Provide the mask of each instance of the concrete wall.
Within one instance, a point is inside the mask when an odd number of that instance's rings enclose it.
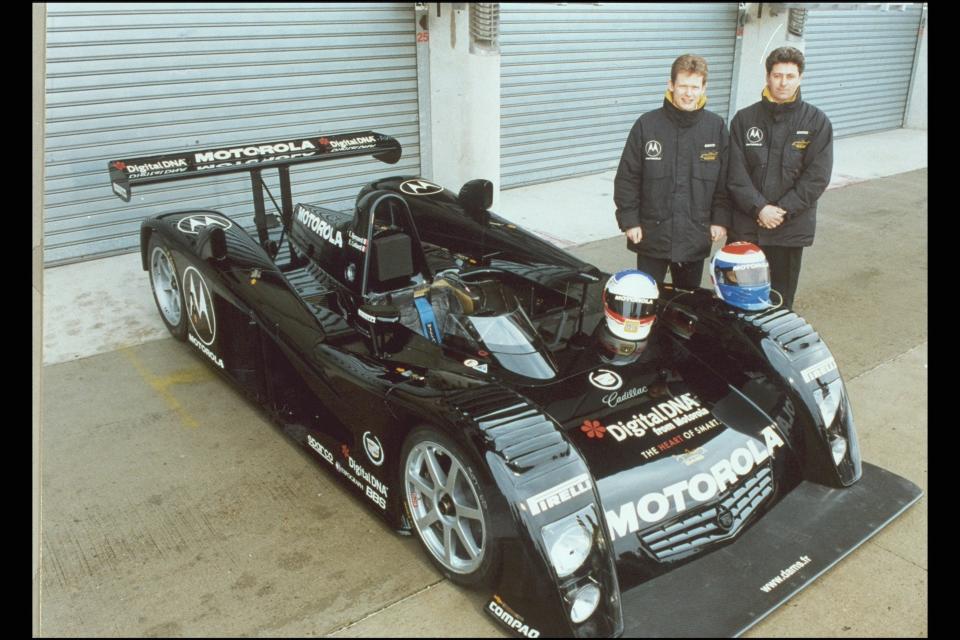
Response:
[[[735,108],[735,112],[759,100],[765,81],[766,72],[764,62],[770,51],[782,46],[792,46],[804,52],[806,43],[787,34],[788,10],[781,10],[774,16],[769,3],[747,3],[740,52],[740,58],[736,76],[733,81]]]
[[[440,17],[435,3],[428,3],[430,111],[430,151],[433,174],[426,177],[456,192],[467,180],[484,177],[494,183],[494,210],[498,205],[500,178],[500,54],[470,54],[468,3],[439,3]]]
[[[927,130],[928,92],[927,37],[928,25],[927,14],[925,10],[920,27],[921,31],[918,47],[919,51],[915,64],[914,75],[908,100],[905,118],[904,127]]]

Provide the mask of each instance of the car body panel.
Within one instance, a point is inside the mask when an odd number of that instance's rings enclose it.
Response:
[[[210,364],[253,400],[370,509],[400,533],[412,531],[403,498],[401,453],[408,433],[425,424],[447,436],[464,452],[487,496],[490,540],[502,557],[484,610],[515,635],[730,634],[744,630],[882,527],[921,495],[913,484],[861,462],[853,419],[840,371],[825,342],[805,320],[786,308],[743,314],[705,291],[662,288],[660,317],[649,339],[631,360],[614,357],[601,346],[605,326],[600,293],[608,275],[487,210],[484,181],[472,181],[458,195],[418,176],[390,176],[360,188],[354,212],[337,212],[312,204],[293,204],[285,187],[280,230],[270,230],[261,203],[256,207],[257,239],[221,213],[204,210],[182,211],[146,219],[140,231],[145,270],[151,237],[161,238],[176,264],[188,317],[187,339]],[[170,158],[136,158],[109,164],[116,194],[128,200],[132,185],[211,175],[217,151],[184,154],[185,171],[166,173]],[[363,131],[302,144],[296,162],[369,154],[395,163],[400,149],[389,136]],[[555,568],[547,531],[573,521],[590,533],[590,546],[583,562],[568,575]],[[448,306],[437,334],[409,313],[419,297],[434,300],[460,300],[461,311]],[[596,586],[601,602],[584,623],[571,623],[570,608],[575,595]],[[292,161],[260,154],[249,164],[224,162],[221,171],[285,170]],[[749,585],[782,569],[789,574],[766,591],[751,587],[742,595],[722,585]],[[222,255],[214,248],[221,234],[226,248]],[[253,154],[280,146],[251,146]],[[117,175],[129,165],[141,173]]]

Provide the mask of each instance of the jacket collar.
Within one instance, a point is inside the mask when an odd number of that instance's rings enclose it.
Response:
[[[778,103],[774,101],[769,91],[768,87],[765,86],[762,93],[761,103],[764,109],[776,119],[778,119],[795,110],[802,103],[801,88],[798,87],[793,97],[782,103]]]
[[[679,108],[674,104],[672,92],[668,89],[665,93],[663,105],[664,110],[671,121],[681,128],[686,128],[698,122],[703,113],[707,99],[705,94],[701,95],[700,99],[694,111],[686,111]]]

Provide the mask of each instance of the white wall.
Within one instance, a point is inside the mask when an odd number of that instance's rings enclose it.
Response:
[[[740,53],[741,58],[737,75],[734,79],[736,111],[755,103],[760,99],[766,77],[765,60],[770,51],[782,46],[791,46],[803,51],[805,43],[787,35],[788,10],[783,9],[776,15],[772,15],[770,3],[762,3],[762,15],[758,18],[759,3],[747,3],[746,12],[746,21],[744,25]]]
[[[906,128],[923,129],[928,129],[927,119],[928,103],[928,77],[927,54],[927,41],[928,21],[925,13],[923,22],[921,25],[922,33],[919,44],[920,51],[915,64],[914,74],[907,106],[904,125]]]
[[[499,201],[500,172],[500,54],[470,54],[469,37],[469,12],[467,3],[440,3],[440,18],[437,17],[436,3],[429,3],[428,21],[429,33],[430,139],[433,176],[424,176],[455,192],[469,179],[484,178],[494,183],[494,210]]]

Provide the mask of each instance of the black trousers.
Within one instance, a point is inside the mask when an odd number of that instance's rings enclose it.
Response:
[[[803,247],[761,246],[770,266],[772,288],[782,295],[784,307],[793,308],[801,265]],[[772,295],[771,302],[776,303],[776,296]]]
[[[704,260],[679,263],[667,259],[651,258],[637,253],[637,269],[646,273],[655,279],[658,285],[662,285],[668,268],[671,274],[671,280],[675,287],[687,289],[699,288],[703,273]]]

